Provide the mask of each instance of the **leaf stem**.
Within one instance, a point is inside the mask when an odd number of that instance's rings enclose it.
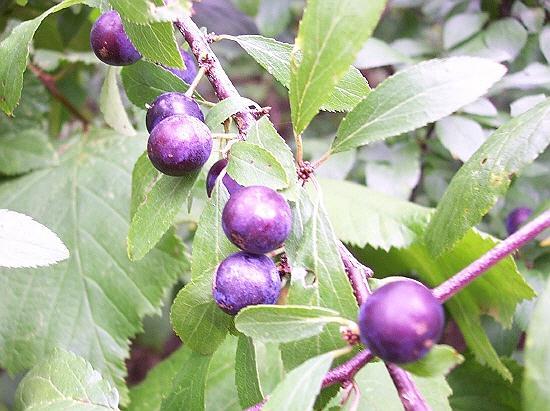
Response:
[[[296,149],[296,163],[300,166],[303,162],[303,144],[301,134],[295,134],[297,133],[294,134]]]
[[[426,402],[419,392],[417,387],[410,377],[408,373],[394,364],[388,363],[384,363],[396,388],[401,401],[404,407],[405,411],[431,411],[431,407]]]
[[[192,97],[193,94],[205,73],[206,69],[204,67],[200,67],[198,72],[194,79],[193,80],[185,94],[188,97]]]
[[[329,149],[317,160],[312,164],[314,169],[316,169],[325,162],[329,159],[332,153],[330,149]]]
[[[530,241],[550,226],[550,209],[549,209],[501,242],[482,256],[462,270],[432,290],[435,297],[442,303],[446,301],[464,288],[498,262]]]

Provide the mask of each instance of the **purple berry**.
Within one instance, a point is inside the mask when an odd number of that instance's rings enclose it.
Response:
[[[227,166],[228,160],[226,159],[221,159],[212,165],[207,175],[206,180],[206,188],[208,197],[210,197],[216,182],[219,176]],[[232,194],[243,187],[238,183],[226,173],[225,173],[222,179],[222,181],[225,186],[230,194]]]
[[[532,209],[525,207],[518,207],[511,211],[506,220],[506,228],[509,236],[515,232],[528,220],[532,213]]]
[[[427,287],[416,281],[408,279],[400,279],[382,286],[371,294],[361,307],[358,320],[362,342],[376,355],[386,361],[399,364],[416,361],[423,357],[440,338],[444,327],[444,312],[442,306]]]
[[[225,233],[230,240],[242,250],[257,254],[262,254],[272,251],[281,245],[289,235],[292,224],[291,210],[285,199],[275,191],[267,187],[261,186],[250,186],[241,189],[234,193],[225,206],[222,215],[222,226]]]
[[[189,172],[197,170],[208,160],[212,149],[212,139],[210,131],[206,125],[194,117],[183,115],[176,115],[167,118],[160,122],[153,130],[149,137],[147,149],[149,157],[153,165],[160,171],[165,174],[173,176],[181,176]]]
[[[226,258],[219,266],[215,275],[212,294],[218,306],[228,314],[235,315],[243,308],[250,305],[267,304],[275,304],[279,296],[281,287],[281,280],[275,265],[270,258],[264,255],[257,255],[244,252],[238,252]]]
[[[204,123],[204,116],[197,103],[193,99],[188,97],[181,93],[175,92],[167,92],[169,93],[164,93],[157,97],[148,110],[146,117],[146,123],[147,129],[150,133],[156,125],[164,119],[174,115],[183,114],[195,117]]]
[[[97,57],[104,63],[115,66],[123,66],[133,64],[141,58],[141,54],[136,49],[126,34],[119,14],[115,11],[110,11],[101,15],[96,21],[91,29],[90,38],[91,47]]]
[[[195,64],[195,60],[191,54],[180,48],[180,54],[185,64],[185,69],[176,68],[163,66],[164,67],[182,80],[187,84],[191,84],[193,80],[197,74],[197,68]]]

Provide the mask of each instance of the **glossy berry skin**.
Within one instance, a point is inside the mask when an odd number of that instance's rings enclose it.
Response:
[[[412,362],[420,359],[427,354],[433,345],[440,339],[444,325],[444,312],[442,306],[427,287],[416,281],[408,279],[399,279],[384,285],[372,293],[361,307],[358,320],[359,324],[361,340],[375,355],[386,361],[398,364]]]
[[[228,159],[221,159],[213,164],[208,173],[206,179],[206,188],[208,197],[210,197],[216,182],[219,176],[224,170],[228,163]],[[225,173],[222,179],[224,185],[230,194],[232,194],[237,191],[243,187],[239,184],[232,178],[226,173]]]
[[[511,211],[506,220],[506,228],[509,236],[515,232],[528,220],[532,213],[532,209],[525,207],[518,207]]]
[[[234,193],[225,205],[222,215],[222,226],[225,233],[230,240],[242,250],[257,254],[263,254],[275,250],[286,240],[290,232],[292,224],[291,210],[285,199],[275,191],[265,186],[249,186],[241,189]]]
[[[198,104],[193,99],[186,96],[182,93],[174,92],[167,92],[169,93],[164,93],[157,97],[148,110],[146,117],[146,126],[148,131],[151,132],[157,124],[166,118],[171,116],[180,114],[192,116],[204,122],[204,116]]]
[[[206,125],[197,119],[193,117],[185,115],[176,115],[167,118],[160,122],[153,130],[149,137],[147,149],[149,158],[154,166],[160,171],[165,174],[173,176],[182,176],[189,172],[197,170],[201,168],[209,158],[212,148],[212,139],[210,131]]]
[[[270,258],[264,255],[257,255],[244,252],[238,252],[227,257],[218,267],[214,280],[212,294],[218,306],[228,314],[235,315],[243,308],[251,305],[266,304],[276,304],[281,288],[281,280],[275,265]]]
[[[97,57],[104,63],[115,66],[124,66],[133,64],[141,58],[141,54],[137,50],[132,43],[125,32],[120,15],[115,11],[110,11],[101,15],[92,26],[90,37],[90,41],[91,47]]]
[[[180,54],[183,60],[185,65],[185,69],[182,69],[163,66],[168,70],[177,76],[187,84],[191,84],[197,74],[197,69],[194,58],[191,54],[180,48]]]

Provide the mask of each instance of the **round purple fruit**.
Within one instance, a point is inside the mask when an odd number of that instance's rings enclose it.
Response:
[[[275,265],[270,258],[264,255],[257,255],[244,252],[238,252],[226,258],[219,266],[215,275],[212,293],[217,305],[228,314],[235,315],[243,308],[251,305],[266,304],[275,304],[279,296],[281,287],[281,280]]]
[[[509,236],[515,232],[528,220],[532,213],[532,209],[525,207],[518,207],[511,211],[506,220],[506,228]]]
[[[167,118],[160,122],[153,130],[149,137],[147,149],[149,158],[154,166],[160,171],[165,174],[173,176],[181,176],[189,172],[197,170],[205,164],[209,157],[212,149],[212,139],[210,131],[206,125],[194,117],[183,115],[176,115]]]
[[[216,182],[219,176],[225,169],[228,163],[228,159],[222,159],[214,163],[210,169],[207,175],[206,180],[206,188],[208,197],[210,197]],[[222,179],[224,185],[230,194],[232,194],[243,187],[238,183],[226,173],[225,173]]]
[[[225,233],[230,240],[242,250],[257,254],[263,254],[275,250],[286,240],[290,232],[292,224],[291,210],[285,199],[275,191],[265,186],[250,186],[241,189],[234,193],[225,206],[222,215],[222,226]]]
[[[358,320],[362,342],[377,356],[386,361],[399,364],[411,362],[418,360],[425,356],[436,342],[440,339],[444,325],[444,314],[442,306],[429,289],[420,283],[410,279],[399,279],[382,286],[373,292],[361,307]]]
[[[176,68],[163,66],[164,67],[182,80],[187,84],[191,84],[197,74],[197,68],[195,64],[195,60],[191,54],[180,48],[179,51],[185,65],[185,69]]]
[[[125,32],[120,15],[115,11],[110,11],[101,15],[96,21],[92,27],[90,35],[90,41],[91,47],[97,57],[104,63],[115,66],[123,66],[133,64],[141,58],[141,54],[137,50],[132,43]]]
[[[204,116],[199,106],[192,98],[188,97],[181,93],[175,92],[167,92],[158,96],[147,111],[146,122],[147,129],[150,133],[158,123],[168,117],[179,114],[192,116],[204,122]]]

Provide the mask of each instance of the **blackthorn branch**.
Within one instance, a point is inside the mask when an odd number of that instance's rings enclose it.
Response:
[[[385,363],[387,369],[397,390],[399,396],[404,407],[405,411],[430,411],[431,409],[421,395],[418,389],[406,371],[405,371],[394,364],[389,363]]]

